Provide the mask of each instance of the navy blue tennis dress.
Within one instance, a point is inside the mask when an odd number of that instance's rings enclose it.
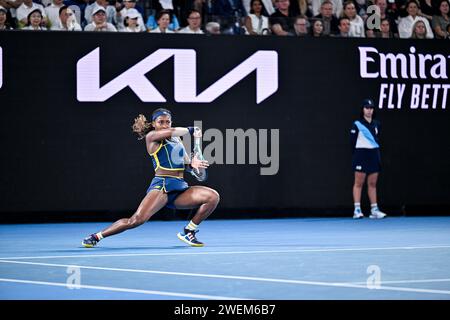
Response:
[[[159,168],[170,171],[185,171],[184,158],[186,151],[180,139],[176,137],[172,137],[171,139],[166,139],[160,142],[158,149],[154,153],[150,154],[153,164],[155,172]],[[174,209],[176,208],[174,204],[175,199],[184,191],[189,188],[187,182],[181,178],[164,175],[155,175],[147,191],[147,193],[153,190],[163,190],[168,196],[168,200],[166,207]]]
[[[381,171],[381,160],[379,140],[380,128],[380,122],[376,120],[372,120],[369,124],[365,119],[361,119],[354,122],[351,129],[351,143],[353,152],[352,161],[352,165],[353,171],[369,174],[379,172]]]

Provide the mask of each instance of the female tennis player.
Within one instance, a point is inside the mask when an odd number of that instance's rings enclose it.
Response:
[[[353,218],[359,219],[364,217],[360,206],[362,188],[367,177],[367,189],[368,195],[371,205],[371,214],[369,217],[375,219],[382,219],[387,215],[380,211],[377,204],[377,192],[376,187],[379,173],[381,169],[381,163],[379,139],[380,129],[380,122],[374,119],[374,102],[370,99],[365,99],[363,102],[359,120],[355,121],[351,129],[351,143],[353,152],[352,163],[354,174],[353,196],[355,208]]]
[[[197,229],[200,223],[208,217],[215,209],[219,202],[219,194],[213,189],[203,186],[193,186],[189,187],[183,178],[184,170],[190,172],[200,181],[204,180],[208,163],[201,155],[195,155],[190,159],[179,137],[192,133],[197,140],[201,135],[201,129],[192,127],[172,127],[172,116],[169,110],[161,108],[153,112],[151,122],[148,122],[144,115],[140,115],[134,120],[133,131],[137,133],[140,139],[145,139],[147,151],[152,160],[155,171],[155,176],[151,182],[146,195],[132,217],[121,219],[102,231],[91,235],[82,241],[82,245],[89,248],[93,247],[102,239],[142,225],[161,209],[165,207],[180,209],[197,209],[196,213],[184,230],[176,235],[180,240],[192,246],[199,247],[205,245],[196,238]]]

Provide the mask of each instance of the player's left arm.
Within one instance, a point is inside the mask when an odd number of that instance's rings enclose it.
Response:
[[[354,121],[350,130],[350,144],[352,152],[354,152],[357,140],[357,135],[358,137],[359,130]]]
[[[209,164],[207,160],[201,160],[193,153],[192,152],[190,157],[187,152],[186,153],[186,149],[183,156],[185,165],[185,171],[190,172],[194,169],[200,170],[201,169],[205,169],[209,167]]]

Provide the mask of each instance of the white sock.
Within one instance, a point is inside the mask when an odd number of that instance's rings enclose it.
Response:
[[[360,203],[354,203],[355,211],[356,212],[357,211],[361,212],[361,210]]]
[[[97,233],[96,234],[96,235],[99,241],[103,239],[104,238],[101,232]]]
[[[373,203],[375,204],[371,204],[371,212],[378,211],[379,211],[379,209],[377,205],[377,203]]]
[[[185,228],[189,230],[195,231],[198,227],[198,225],[196,224],[191,220],[187,226]]]

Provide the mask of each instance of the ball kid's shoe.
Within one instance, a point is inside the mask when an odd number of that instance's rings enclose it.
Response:
[[[200,231],[198,230],[191,230],[184,228],[184,231],[177,234],[177,237],[182,241],[190,245],[191,246],[198,247],[202,247],[205,245],[197,239],[195,234]]]
[[[370,215],[369,218],[374,219],[382,219],[386,217],[386,214],[378,210],[373,210]]]
[[[353,219],[360,219],[364,218],[364,216],[361,210],[360,209],[356,209],[354,212]]]

